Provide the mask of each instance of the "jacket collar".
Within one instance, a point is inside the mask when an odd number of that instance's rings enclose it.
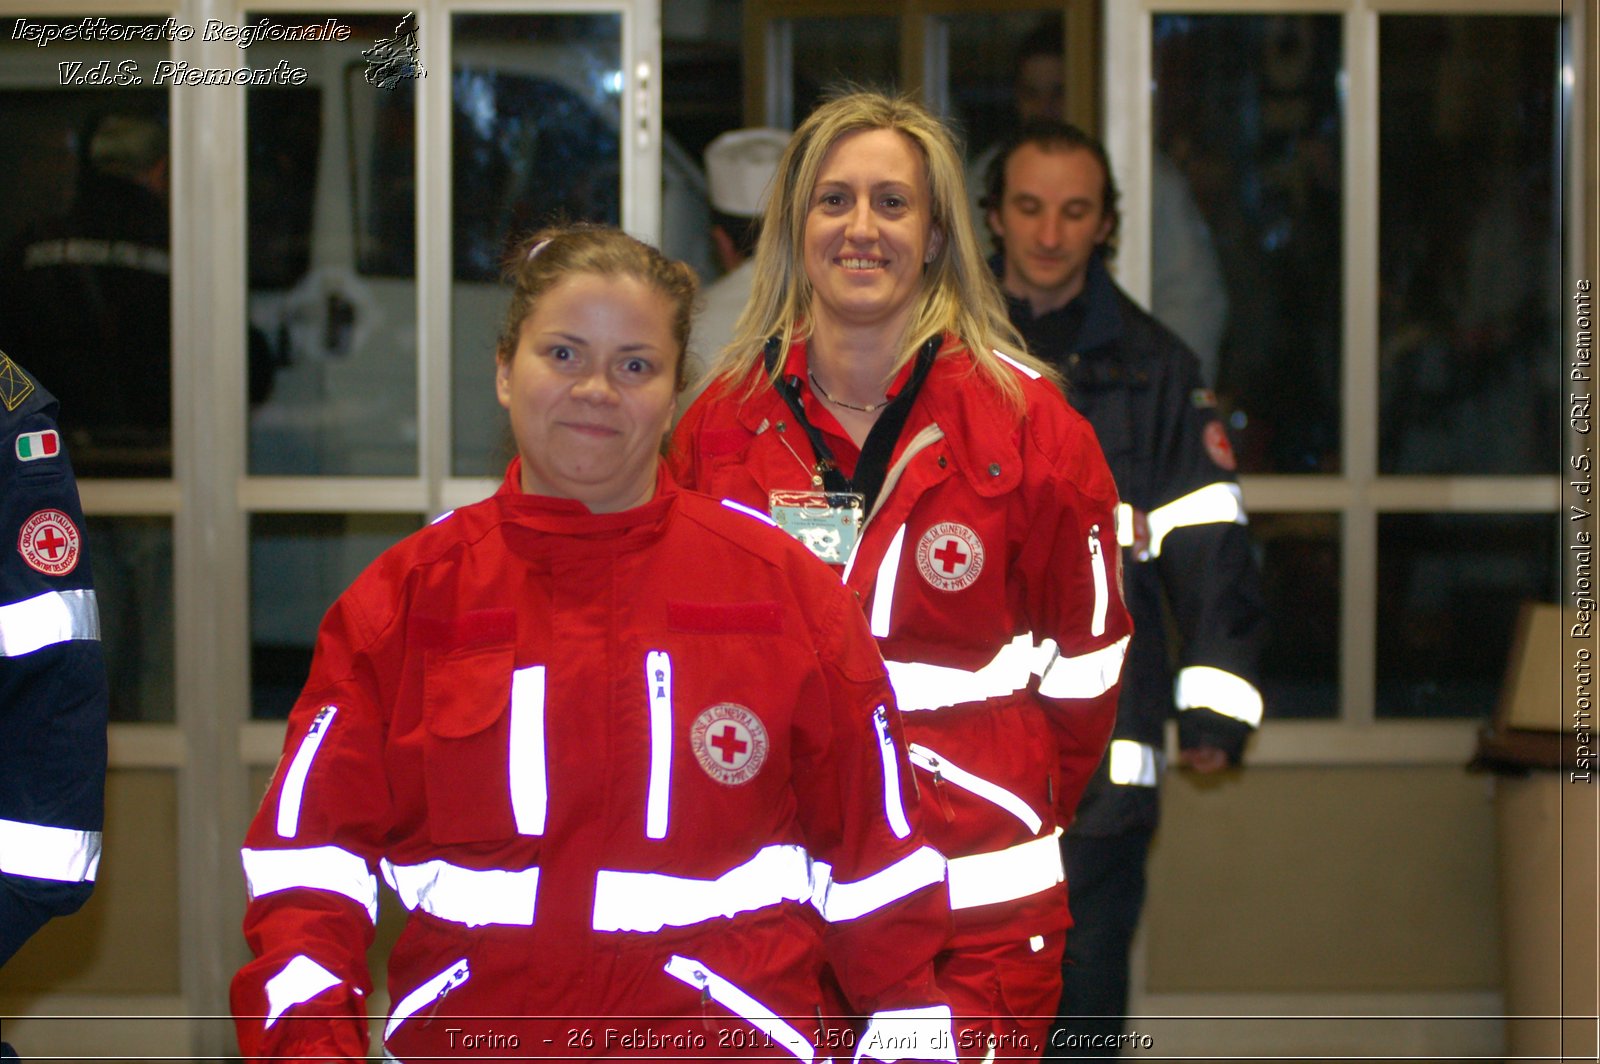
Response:
[[[1117,288],[1104,261],[1103,252],[1098,249],[1092,254],[1086,270],[1084,286],[1077,297],[1063,307],[1039,316],[1040,320],[1066,314],[1075,308],[1082,307],[1083,316],[1074,347],[1079,352],[1090,352],[1118,341],[1124,328],[1117,298]],[[1027,320],[1035,318],[1027,301],[1003,292],[1012,318]],[[997,279],[1004,276],[1004,255],[996,254],[988,261]]]
[[[578,500],[525,493],[521,486],[521,461],[519,455],[509,462],[506,474],[492,500],[504,515],[518,524],[542,532],[603,537],[653,531],[662,526],[676,503],[679,490],[663,462],[659,462],[655,492],[651,499],[637,507],[613,513],[595,514]]]

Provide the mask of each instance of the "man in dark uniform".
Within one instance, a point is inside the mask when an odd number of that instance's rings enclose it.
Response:
[[[1259,572],[1251,551],[1232,452],[1193,352],[1117,287],[1106,268],[1118,222],[1115,187],[1104,147],[1077,127],[1048,121],[1024,127],[1003,146],[990,170],[985,214],[1002,250],[995,263],[1013,320],[1035,354],[1055,364],[1068,380],[1068,399],[1094,426],[1121,494],[1118,537],[1124,549],[1125,597],[1135,621],[1112,744],[1063,842],[1073,925],[1068,937],[1060,1023],[1046,1056],[1113,1056],[1126,1014],[1129,952],[1144,896],[1146,855],[1158,818],[1165,721],[1176,711],[1181,764],[1206,774],[1239,764],[1247,738],[1261,720],[1262,701],[1256,685],[1264,616]]]
[[[100,855],[106,758],[108,698],[95,593],[82,533],[84,521],[75,480],[56,423],[57,401],[30,376],[0,351],[0,967],[50,918],[77,910],[91,893]],[[0,1046],[0,1055],[14,1056],[9,1046]]]

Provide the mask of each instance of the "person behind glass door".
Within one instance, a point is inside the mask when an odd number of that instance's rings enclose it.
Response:
[[[995,260],[1012,321],[1035,352],[1065,374],[1070,402],[1092,422],[1126,503],[1119,514],[1119,537],[1127,552],[1126,593],[1136,630],[1128,652],[1114,739],[1063,842],[1074,928],[1067,945],[1060,1025],[1052,1034],[1052,1057],[1106,1056],[1125,1025],[1130,946],[1145,893],[1145,861],[1157,820],[1165,722],[1177,712],[1181,764],[1206,775],[1240,763],[1246,741],[1262,717],[1262,699],[1257,687],[1265,605],[1227,437],[1193,352],[1117,287],[1106,268],[1119,222],[1116,187],[1103,145],[1075,126],[1040,121],[1004,141],[993,163],[988,186],[989,222],[1004,250]],[[1169,639],[1180,647],[1178,668],[1168,661]]]
[[[518,449],[495,496],[452,512],[385,553],[338,599],[322,624],[310,677],[290,717],[284,757],[245,841],[246,935],[255,957],[234,979],[231,1002],[246,1059],[366,1059],[365,1003],[380,872],[411,912],[388,965],[393,1009],[383,1040],[392,1060],[443,1059],[470,1047],[487,1055],[816,1058],[820,966],[827,957],[855,1007],[883,1030],[927,1046],[951,1043],[949,1012],[932,979],[932,958],[950,927],[943,858],[923,842],[891,690],[863,619],[834,575],[754,514],[678,488],[659,458],[679,388],[696,284],[691,270],[615,229],[582,226],[535,233],[515,251],[508,272],[515,288],[497,352],[495,383]],[[932,1053],[868,1055],[863,1059],[949,1059]]]
[[[1065,403],[1051,376],[1024,351],[985,268],[968,217],[959,156],[950,132],[917,102],[873,93],[851,93],[825,102],[798,128],[780,164],[758,243],[753,296],[707,390],[678,424],[671,459],[682,482],[763,510],[836,567],[869,616],[905,718],[929,839],[949,857],[955,932],[936,973],[957,1014],[962,1059],[1038,1057],[1059,993],[1059,965],[1068,914],[1058,837],[1109,738],[1128,623],[1120,596],[1114,528],[1115,488],[1088,424]]]

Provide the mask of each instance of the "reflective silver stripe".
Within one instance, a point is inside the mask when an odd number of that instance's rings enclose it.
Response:
[[[877,1060],[890,1064],[905,1059],[948,1061],[954,1063],[957,1059],[954,1054],[956,1043],[951,1029],[952,1016],[949,1006],[880,1011],[871,1015],[856,1050],[854,1061]]]
[[[647,793],[646,836],[652,839],[663,839],[668,831],[672,740],[672,666],[669,654],[662,651],[652,651],[647,654],[645,665],[645,677],[649,699],[651,746],[651,760]]]
[[[1107,757],[1108,775],[1111,783],[1120,785],[1154,787],[1158,784],[1159,754],[1153,746],[1132,740],[1114,739],[1110,744]]]
[[[1195,708],[1206,708],[1241,721],[1254,727],[1259,726],[1263,713],[1263,699],[1258,689],[1243,678],[1223,670],[1207,666],[1190,666],[1180,670],[1175,680],[1175,703],[1180,711]]]
[[[886,818],[895,836],[901,839],[908,837],[911,831],[904,808],[900,788],[899,763],[896,748],[888,726],[887,708],[880,704],[872,717],[878,734],[880,756],[882,761]]]
[[[102,832],[45,826],[0,818],[0,873],[69,883],[94,881],[101,855]]]
[[[472,927],[494,924],[532,927],[534,922],[540,868],[532,867],[515,871],[496,869],[481,870],[465,868],[438,859],[415,865],[395,865],[385,859],[379,862],[384,878],[397,893],[408,910],[421,910],[439,918]]]
[[[807,851],[797,845],[773,845],[762,848],[753,858],[712,880],[652,873],[600,870],[596,876],[593,928],[598,931],[658,932],[665,926],[687,926],[718,917],[728,917],[788,901],[805,902],[813,896]]]
[[[1129,548],[1135,546],[1137,539],[1134,508],[1126,502],[1118,504],[1115,510],[1115,523],[1118,545],[1123,548]]]
[[[462,958],[432,978],[426,981],[407,994],[395,1008],[385,1028],[384,1037],[386,1042],[399,1025],[423,1008],[442,998],[469,978],[471,974],[467,960]]]
[[[870,631],[876,638],[885,638],[889,635],[892,606],[906,531],[906,527],[903,523],[897,530],[878,569],[870,618]]]
[[[1236,482],[1215,482],[1147,513],[1150,532],[1149,556],[1159,556],[1164,538],[1175,528],[1215,523],[1234,523],[1243,525],[1249,523],[1242,502],[1242,491]]]
[[[909,754],[912,762],[948,782],[980,797],[1016,816],[1030,831],[1035,833],[1042,829],[1042,820],[1027,802],[1013,792],[953,764],[942,755],[923,745],[912,742],[909,748]]]
[[[341,980],[327,969],[305,955],[297,955],[278,973],[266,981],[265,988],[269,1006],[264,1028],[270,1029],[288,1008],[310,1000],[325,990],[340,984]]]
[[[813,1062],[815,1058],[813,1046],[797,1030],[756,999],[697,960],[674,954],[663,969],[667,974],[712,998],[765,1034],[773,1043],[780,1045],[802,1061]]]
[[[281,890],[296,889],[320,889],[345,896],[365,908],[372,922],[376,922],[378,899],[377,879],[370,871],[365,860],[353,853],[334,846],[312,848],[260,850],[243,849],[241,853],[249,895],[253,900]]]
[[[1088,547],[1094,592],[1094,607],[1090,630],[1093,637],[1104,636],[1109,602],[1108,583],[1105,560],[1098,537],[1100,529],[1099,524],[1091,527],[1088,537]]]
[[[293,838],[297,833],[305,782],[316,755],[337,713],[337,706],[328,705],[321,708],[300,744],[286,773],[280,793],[275,829],[280,837]]]
[[[1092,652],[1072,658],[1057,656],[1049,665],[1042,676],[1039,691],[1045,696],[1055,698],[1095,698],[1111,689],[1118,681],[1130,637],[1124,636],[1115,642]]]
[[[723,506],[757,519],[774,528],[780,527],[772,517],[755,509],[730,499],[724,499],[720,501]]]
[[[1055,655],[1055,643],[1048,640],[1043,647],[1035,646],[1031,633],[1016,637],[999,651],[989,663],[974,671],[917,662],[886,661],[886,665],[899,707],[903,711],[929,711],[969,702],[1010,695],[1026,687],[1033,675]]]
[[[548,798],[545,750],[545,700],[546,668],[542,665],[516,669],[513,673],[508,768],[512,805],[518,833],[522,835],[543,835],[546,824]]]
[[[815,862],[812,903],[829,923],[846,922],[867,915],[899,900],[918,890],[945,880],[945,858],[931,847],[923,846],[876,873],[851,883],[832,879],[832,868],[824,862]]]
[[[88,589],[46,592],[28,599],[0,606],[0,657],[19,657],[49,646],[73,640],[99,641],[101,634],[95,591]]]
[[[1057,836],[1061,833],[1058,828],[1054,833],[999,851],[955,858],[949,861],[949,877],[952,909],[962,909],[1023,898],[1064,882],[1065,877]]]
[[[1041,374],[997,349],[992,349],[993,353],[999,358],[1030,379],[1036,380],[1040,378]]]

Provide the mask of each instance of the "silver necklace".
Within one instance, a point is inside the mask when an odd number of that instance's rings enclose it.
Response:
[[[813,387],[826,401],[843,408],[864,413],[872,413],[887,405],[890,400],[886,398],[880,402],[864,405],[855,404],[838,399],[830,395],[820,384],[816,378],[813,371],[808,368],[808,378]]]

